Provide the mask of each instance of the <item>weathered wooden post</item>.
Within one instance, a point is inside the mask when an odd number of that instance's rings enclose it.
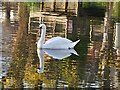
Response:
[[[10,6],[10,2],[6,2],[5,6],[6,4],[6,17],[9,18],[10,18],[10,13],[11,7]]]
[[[115,48],[120,49],[120,23],[116,23],[116,27],[115,40]]]
[[[65,12],[67,12],[68,2],[68,0],[66,0],[65,5]]]
[[[40,2],[40,11],[43,11],[44,7],[44,2],[42,2],[44,1]]]
[[[53,5],[53,12],[55,12],[56,2],[56,0],[54,0]]]

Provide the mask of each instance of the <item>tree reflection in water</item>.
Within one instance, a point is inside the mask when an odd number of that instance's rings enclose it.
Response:
[[[17,33],[16,42],[12,42],[15,44],[14,48],[13,59],[10,65],[7,76],[6,75],[3,79],[3,87],[6,88],[33,88],[37,89],[42,88],[70,88],[68,87],[77,88],[98,88],[109,89],[113,88],[116,81],[114,81],[114,76],[116,71],[118,74],[118,77],[116,76],[119,80],[119,70],[117,72],[115,66],[119,68],[119,58],[115,62],[114,58],[113,39],[114,38],[113,33],[114,33],[111,27],[111,31],[107,33],[108,37],[108,41],[104,42],[102,42],[101,37],[98,33],[97,31],[99,31],[103,29],[97,28],[96,29],[96,24],[92,26],[93,31],[91,35],[92,35],[90,40],[89,34],[90,28],[90,22],[89,22],[91,18],[85,17],[70,16],[68,17],[64,15],[63,17],[58,17],[54,15],[53,16],[47,15],[43,17],[37,18],[37,22],[35,22],[36,18],[37,17],[32,17],[33,21],[29,22],[30,27],[29,28],[30,30],[31,29],[28,34],[28,27],[29,16],[30,10],[26,3],[19,3],[18,12],[18,23],[19,25]],[[47,26],[47,39],[57,35],[75,40],[79,38],[80,38],[81,42],[75,47],[75,49],[79,55],[80,56],[73,55],[73,54],[70,56],[65,58],[60,60],[57,57],[56,59],[51,56],[49,56],[46,54],[42,55],[44,58],[44,72],[39,74],[37,71],[37,67],[38,69],[40,64],[39,61],[39,57],[37,56],[36,39],[37,38],[35,33],[37,32],[38,27],[36,27],[40,24],[38,23],[40,18],[43,18]],[[92,19],[92,24],[96,21],[97,23],[97,20]],[[101,27],[103,27],[101,22],[100,28]],[[103,32],[101,31],[100,33],[102,34]],[[118,85],[119,81],[117,81]],[[61,55],[64,53],[60,54]]]
[[[24,76],[24,71],[26,63],[26,60],[28,56],[27,53],[28,55],[28,51],[25,49],[28,47],[27,40],[28,36],[27,38],[27,30],[28,26],[27,28],[29,14],[29,10],[26,4],[22,3],[19,3],[18,8],[19,6],[18,14],[19,20],[18,18],[19,24],[18,31],[17,33],[16,42],[14,42],[15,44],[13,56],[13,62],[12,60],[11,65],[9,69],[8,76],[4,78],[6,78],[6,82],[4,82],[4,86],[2,87],[6,88],[10,88],[8,87],[15,88],[21,88],[23,87],[23,83],[22,85]]]

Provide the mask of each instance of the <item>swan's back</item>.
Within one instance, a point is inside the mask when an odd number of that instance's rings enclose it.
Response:
[[[71,40],[65,38],[62,38],[62,37],[54,37],[54,38],[50,39],[48,41],[46,41],[46,43],[45,43],[43,48],[48,48],[48,49],[68,49],[75,46],[77,43],[72,42]],[[74,43],[74,44],[73,44]],[[75,45],[74,44],[75,44]]]

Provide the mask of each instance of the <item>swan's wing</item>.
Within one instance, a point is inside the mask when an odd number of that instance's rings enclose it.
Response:
[[[71,40],[65,38],[59,37],[55,37],[53,38],[52,38],[45,42],[47,43],[44,44],[44,48],[65,48],[69,46],[65,46],[72,42]],[[64,46],[63,47],[63,45],[64,45]]]
[[[70,40],[65,38],[59,37],[54,37],[52,38],[47,41],[46,41],[45,45],[46,44],[53,42],[59,42],[57,41],[64,43],[69,43],[73,41]]]

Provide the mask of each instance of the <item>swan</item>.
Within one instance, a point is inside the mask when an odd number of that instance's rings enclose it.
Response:
[[[81,40],[74,41],[76,42],[72,42],[71,40],[65,38],[59,37],[54,37],[45,42],[46,29],[46,25],[44,24],[40,24],[40,30],[42,30],[40,39],[39,39],[37,44],[37,48],[44,49],[70,49],[74,48],[74,46]]]

